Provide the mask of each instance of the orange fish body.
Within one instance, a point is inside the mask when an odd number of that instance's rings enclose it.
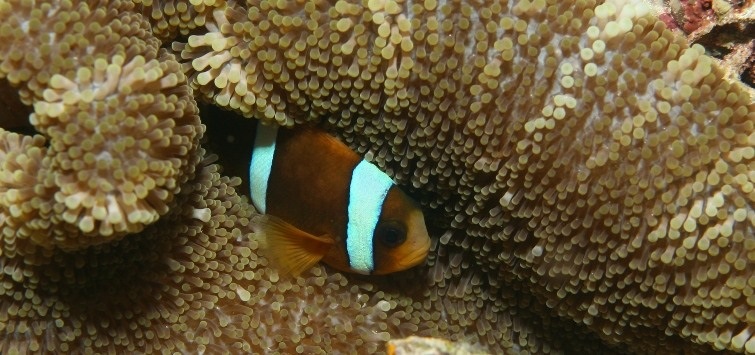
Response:
[[[396,186],[389,177],[370,163],[363,160],[343,143],[321,130],[311,128],[281,129],[271,126],[258,125],[250,169],[250,178],[252,202],[265,216],[253,221],[255,228],[262,236],[266,253],[284,273],[296,275],[321,261],[339,270],[364,274],[385,274],[410,268],[424,261],[429,249],[430,242],[422,212],[415,203]]]

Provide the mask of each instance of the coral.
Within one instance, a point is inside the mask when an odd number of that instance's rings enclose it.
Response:
[[[750,96],[755,96],[755,83],[751,74],[755,68],[755,63],[746,59],[755,56],[755,40],[752,34],[755,30],[755,2],[751,0],[681,0],[664,1],[658,0],[650,0],[660,19],[672,29],[678,29],[678,34],[685,36],[690,42],[703,45],[706,49],[706,54],[722,60],[719,64],[730,71],[735,80],[740,80],[753,89]]]
[[[468,344],[462,342],[458,343],[454,343],[441,339],[411,336],[407,338],[391,340],[386,345],[388,355],[409,355],[413,354],[436,355],[446,354],[451,355],[486,355],[487,353]]]
[[[0,71],[19,91],[19,100],[35,109],[31,121],[40,135],[0,134],[0,221],[4,236],[0,249],[0,351],[172,352],[176,351],[314,353],[381,352],[387,340],[416,335],[462,341],[496,353],[711,353],[713,349],[755,353],[753,296],[755,258],[753,196],[755,106],[740,84],[730,82],[699,46],[690,47],[649,14],[643,3],[539,0],[507,3],[366,0],[361,4],[346,2],[227,1],[214,7],[203,28],[186,27],[192,35],[171,44],[195,95],[248,116],[288,124],[317,120],[392,175],[425,206],[433,242],[427,265],[388,277],[348,276],[319,265],[298,278],[281,278],[258,253],[248,225],[253,210],[237,192],[241,179],[221,177],[217,166],[194,147],[201,130],[194,121],[194,106],[172,56],[161,51],[132,4],[90,1],[77,5],[0,1]],[[40,214],[61,218],[67,206],[55,198],[57,192],[45,165],[66,154],[55,147],[77,148],[75,131],[110,119],[87,120],[84,113],[99,109],[100,90],[119,86],[102,78],[102,73],[138,73],[143,80],[130,94],[160,92],[184,104],[168,119],[181,161],[168,194],[155,194],[159,219],[119,237],[99,235],[94,228],[88,249],[78,224],[51,246],[23,232],[48,220]],[[250,151],[245,123],[212,109],[202,115],[214,143],[231,150]],[[131,131],[135,139],[154,138],[148,125]],[[244,166],[246,155],[222,164]],[[232,130],[233,141],[211,129]],[[145,64],[143,71],[125,67],[131,63]],[[80,25],[84,19],[98,19],[97,25]],[[116,100],[113,109],[135,101]]]
[[[0,52],[0,76],[6,77],[9,83],[19,86],[19,99],[35,108],[28,120],[41,135],[6,149],[6,157],[0,177],[0,223],[7,238],[29,238],[37,245],[49,248],[56,247],[72,250],[110,241],[140,230],[167,212],[170,201],[194,166],[190,164],[202,132],[197,108],[180,67],[171,54],[158,49],[156,40],[149,35],[149,26],[140,16],[129,12],[133,4],[115,1],[104,7],[91,7],[85,3],[74,4],[66,1],[32,8],[28,3],[0,5],[0,18],[3,24],[0,37],[5,45]],[[11,142],[19,141],[18,136],[5,134]]]
[[[679,27],[694,40],[708,33],[715,27],[731,24],[741,24],[741,29],[745,29],[741,34],[751,33],[751,30],[745,30],[747,24],[751,24],[755,18],[755,3],[751,0],[673,0],[665,2],[658,0],[650,0],[656,7],[663,10],[659,11],[669,17],[664,17],[664,21],[674,28]]]
[[[681,3],[683,24],[682,28],[685,32],[689,33],[693,32],[703,26],[712,21],[715,17],[713,6],[713,1],[709,0],[687,0],[679,2]]]

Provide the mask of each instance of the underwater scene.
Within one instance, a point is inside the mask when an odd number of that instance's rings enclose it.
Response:
[[[0,0],[0,353],[341,354],[755,354],[755,0],[422,0],[275,0]]]

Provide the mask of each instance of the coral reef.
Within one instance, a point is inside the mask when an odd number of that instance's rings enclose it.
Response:
[[[660,19],[671,28],[677,30],[680,36],[686,36],[691,43],[697,43],[703,45],[706,49],[706,53],[722,60],[721,66],[728,69],[732,78],[739,78],[733,80],[741,80],[749,86],[755,89],[755,39],[752,34],[755,33],[755,1],[749,0],[673,0],[669,1],[649,0],[659,14]],[[755,95],[752,89],[751,96]]]
[[[382,351],[385,341],[415,335],[461,340],[495,353],[709,353],[714,350],[755,353],[754,236],[755,105],[740,83],[731,82],[700,46],[690,47],[654,18],[642,1],[557,1],[408,3],[385,0],[319,2],[251,1],[89,1],[81,2],[0,1],[0,72],[33,112],[28,121],[38,134],[20,134],[19,118],[0,120],[0,223],[0,353],[32,351],[163,352],[176,351],[314,353]],[[194,95],[246,116],[286,124],[319,122],[388,172],[426,207],[433,243],[428,265],[389,277],[348,276],[319,265],[296,279],[280,278],[261,256],[247,223],[253,210],[238,193],[242,179],[221,177],[218,166],[196,146],[203,131],[188,84]],[[203,112],[211,145],[239,154],[219,159],[224,166],[243,165],[251,135],[247,122],[211,107]],[[163,41],[178,33],[184,34],[163,51],[140,13],[148,15]],[[127,192],[115,198],[118,209],[103,204],[110,191]],[[111,211],[127,211],[134,219],[112,217]]]

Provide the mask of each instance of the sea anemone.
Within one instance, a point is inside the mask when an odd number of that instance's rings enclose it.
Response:
[[[463,341],[496,353],[710,353],[713,350],[755,352],[755,106],[742,85],[724,78],[722,71],[700,46],[689,46],[653,16],[641,1],[399,2],[391,0],[348,2],[226,1],[214,6],[203,27],[192,28],[170,46],[176,57],[159,50],[145,19],[126,1],[71,3],[0,2],[0,72],[17,88],[21,102],[35,108],[30,120],[39,135],[0,132],[0,351],[216,351],[282,353],[380,352],[386,340],[416,335]],[[287,125],[314,120],[380,166],[424,206],[433,242],[427,265],[384,278],[345,275],[319,265],[297,278],[283,278],[259,254],[248,224],[254,210],[237,193],[243,180],[224,177],[195,144],[201,132],[191,94],[243,115]],[[102,146],[74,142],[90,124],[110,126],[109,114],[86,120],[79,112],[102,112],[97,73],[141,73],[145,79],[125,95],[166,95],[157,121],[146,119],[143,127],[117,137],[153,140],[149,122],[172,122],[173,182],[147,200],[157,218],[103,236],[97,219],[89,235],[81,229],[81,218],[67,222],[52,161],[71,154],[59,150]],[[250,129],[226,112],[203,112],[212,144],[249,152]],[[71,231],[62,238],[26,237],[26,229]],[[145,102],[112,100],[112,106],[129,112],[115,123],[139,116],[130,106]],[[77,209],[79,217],[98,216],[94,209]],[[105,180],[118,191],[126,189],[117,179]],[[144,63],[144,70],[126,70],[129,63]],[[97,42],[99,30],[115,39]],[[227,166],[246,162],[219,158]]]
[[[473,286],[489,302],[505,298],[503,288],[517,283],[560,316],[582,324],[611,344],[631,344],[633,350],[644,352],[666,349],[675,337],[721,349],[755,352],[753,301],[753,233],[755,218],[752,203],[755,111],[750,96],[740,83],[730,82],[701,46],[689,46],[657,20],[644,3],[627,1],[592,2],[523,1],[509,4],[424,1],[420,4],[373,0],[360,4],[338,1],[332,4],[253,1],[234,3],[215,10],[205,32],[173,44],[193,87],[212,102],[246,115],[287,125],[304,121],[320,121],[417,195],[449,229],[439,240],[438,254],[451,247],[466,250],[449,259],[459,270],[432,272],[437,282],[456,280],[473,270],[487,276]],[[443,270],[447,264],[440,262],[431,267]]]
[[[0,75],[19,87],[20,99],[35,109],[28,122],[40,133],[31,140],[11,134],[5,136],[24,143],[9,148],[0,190],[5,196],[0,211],[9,227],[3,230],[8,237],[32,239],[37,245],[72,250],[113,240],[142,229],[166,213],[173,196],[194,166],[190,164],[203,129],[199,121],[197,108],[180,67],[171,54],[157,48],[155,39],[149,35],[149,26],[140,15],[129,12],[133,4],[115,1],[108,6],[91,8],[87,3],[69,3],[41,4],[36,9],[26,2],[13,7],[6,3],[0,7],[0,15],[3,25],[0,36],[5,44],[0,52]]]

